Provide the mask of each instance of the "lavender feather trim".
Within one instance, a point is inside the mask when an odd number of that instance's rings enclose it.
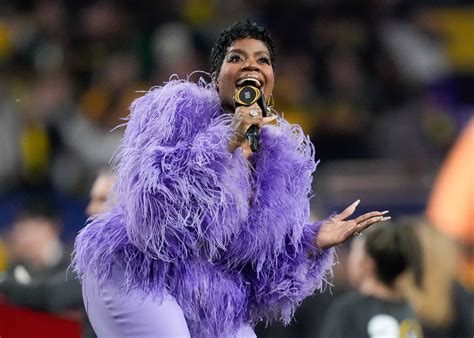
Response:
[[[181,81],[171,81],[164,86],[150,91],[133,104],[117,166],[116,205],[112,211],[91,220],[76,238],[73,266],[80,277],[90,273],[103,283],[109,277],[114,264],[123,265],[124,271],[124,290],[138,289],[159,299],[165,290],[174,296],[183,311],[193,336],[231,336],[241,324],[280,317],[287,323],[299,301],[319,287],[332,262],[332,251],[317,252],[312,242],[320,224],[304,225],[309,216],[309,198],[312,173],[315,169],[313,146],[298,128],[281,119],[279,127],[265,127],[261,132],[262,148],[252,157],[250,167],[240,151],[230,154],[226,147],[231,134],[230,117],[220,111],[218,98],[213,87]]]
[[[311,192],[312,174],[316,168],[316,164],[314,160],[314,147],[298,125],[291,125],[286,121],[280,118],[278,126],[265,126],[261,132],[261,148],[258,153],[253,154],[251,160],[254,168],[253,177],[255,183],[251,210],[248,220],[240,230],[238,241],[233,241],[230,251],[232,259],[236,260],[241,259],[245,262],[251,262],[257,272],[265,265],[271,267],[276,264],[279,256],[283,251],[288,240],[293,246],[297,247],[302,236],[304,226],[310,215],[309,196]]]
[[[236,265],[243,264],[247,267],[243,271],[250,284],[250,303],[252,320],[279,318],[288,323],[298,303],[322,286],[323,280],[333,264],[333,250],[317,252],[313,242],[321,223],[306,225],[310,215],[309,197],[311,193],[312,175],[316,168],[314,157],[314,147],[299,126],[290,124],[281,118],[278,126],[265,126],[261,132],[261,148],[251,159],[255,169],[254,176],[255,186],[251,209],[247,223],[242,227],[237,240],[233,241],[229,250],[229,261]]]
[[[192,336],[205,337],[232,337],[242,324],[248,322],[247,316],[248,298],[245,282],[237,271],[224,271],[211,263],[198,258],[190,260],[184,264],[176,265],[170,278],[175,281],[169,292],[174,295],[183,310]]]
[[[128,291],[134,289],[142,290],[144,294],[152,294],[160,298],[166,288],[166,277],[169,272],[170,266],[162,261],[153,259],[140,251],[129,241],[126,231],[123,212],[116,206],[112,211],[93,218],[87,226],[81,230],[76,239],[72,265],[80,278],[87,274],[92,274],[102,283],[111,276],[113,265],[118,264],[124,266],[123,288]]]
[[[249,191],[247,179],[241,175],[237,176],[232,170],[242,170],[244,158],[232,157],[227,148],[231,131],[229,115],[221,114],[218,98],[213,88],[182,81],[173,81],[162,87],[154,90],[135,101],[131,108],[131,116],[126,130],[123,149],[119,159],[117,187],[118,203],[124,206],[125,222],[129,239],[139,249],[154,258],[170,262],[187,257],[197,257],[204,248],[209,258],[216,256],[220,250],[225,249],[240,223],[247,217],[248,207],[245,192]]]
[[[333,250],[320,251],[313,244],[314,237],[319,229],[321,222],[305,226],[302,238],[297,247],[288,242],[283,253],[278,258],[276,265],[272,267],[264,266],[258,273],[253,269],[245,271],[245,278],[249,283],[250,287],[249,296],[249,317],[251,322],[281,320],[285,325],[289,324],[298,305],[307,297],[313,294],[316,289],[321,289],[333,264]]]
[[[114,265],[119,265],[124,272],[122,287],[124,294],[131,290],[139,290],[144,296],[152,295],[160,302],[165,290],[174,296],[184,313],[190,331],[193,337],[210,337],[225,336],[232,337],[242,324],[248,322],[247,315],[247,291],[244,281],[238,273],[226,271],[205,260],[198,258],[191,258],[175,264],[160,260],[156,260],[141,252],[128,240],[122,213],[116,208],[111,212],[95,218],[88,226],[81,231],[76,240],[73,264],[75,271],[81,278],[86,274],[92,274],[101,283],[105,282],[111,275]]]

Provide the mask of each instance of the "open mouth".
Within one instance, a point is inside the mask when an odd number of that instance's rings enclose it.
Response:
[[[247,77],[237,81],[236,86],[238,88],[242,87],[246,85],[251,85],[256,87],[260,89],[262,89],[263,85],[262,84],[258,79],[251,77]]]

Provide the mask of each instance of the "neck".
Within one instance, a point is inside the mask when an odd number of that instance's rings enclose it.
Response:
[[[401,294],[394,288],[390,287],[379,281],[374,278],[367,278],[360,284],[359,291],[363,294],[370,295],[380,299],[392,301],[398,301],[402,300]]]

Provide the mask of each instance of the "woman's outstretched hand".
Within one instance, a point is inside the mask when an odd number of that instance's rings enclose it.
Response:
[[[317,247],[321,249],[327,249],[342,243],[354,236],[358,236],[361,232],[370,226],[378,222],[389,220],[392,217],[383,215],[387,215],[388,211],[378,211],[370,212],[362,215],[356,218],[347,220],[354,212],[360,201],[359,199],[343,211],[330,218],[322,224],[314,242]]]

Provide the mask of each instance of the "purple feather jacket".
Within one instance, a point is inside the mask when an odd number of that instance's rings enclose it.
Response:
[[[92,273],[101,283],[110,277],[112,266],[120,262],[124,267],[123,290],[138,290],[159,300],[165,290],[174,297],[182,309],[192,336],[218,336],[235,332],[243,323],[254,324],[261,320],[281,319],[285,323],[289,322],[297,305],[322,285],[333,264],[333,250],[318,250],[312,243],[321,223],[308,224],[312,174],[315,170],[314,147],[300,127],[279,119],[277,126],[265,126],[261,131],[261,149],[247,160],[240,149],[231,154],[227,147],[232,134],[231,116],[221,111],[218,95],[212,86],[173,79],[163,86],[153,89],[133,103],[117,165],[117,180],[114,197],[116,201],[110,212],[92,218],[76,239],[73,266],[80,278]]]

